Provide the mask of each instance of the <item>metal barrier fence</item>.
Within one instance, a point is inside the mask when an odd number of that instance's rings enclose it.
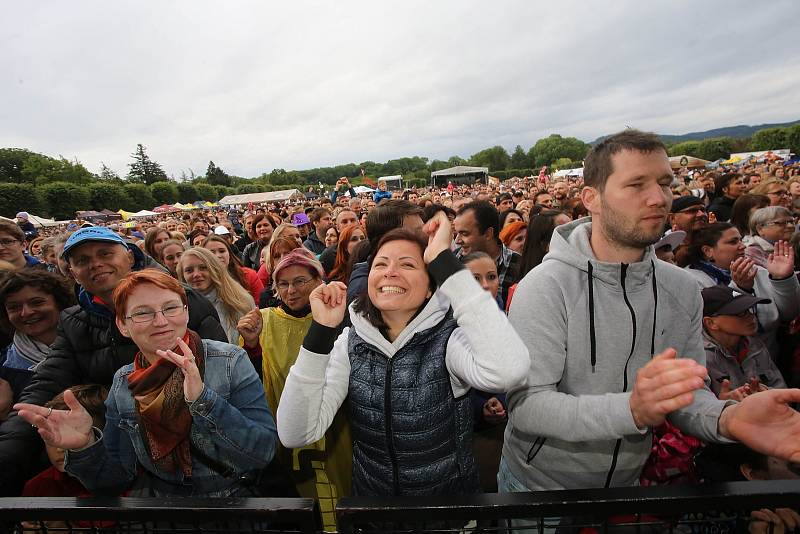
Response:
[[[182,533],[291,533],[310,534],[319,532],[319,513],[316,501],[302,498],[162,498],[117,498],[0,498],[0,528],[3,532],[50,533],[65,532],[86,533],[90,532],[139,534]]]
[[[800,481],[739,482],[704,486],[676,486],[623,488],[478,495],[466,497],[341,498],[337,504],[337,518],[340,532],[347,534],[359,533],[470,532],[522,534],[551,532],[583,534],[600,533],[636,533],[669,532],[722,534],[726,532],[747,532],[751,522],[750,512],[755,509],[798,508],[800,504]],[[763,532],[772,532],[770,524],[759,525]]]
[[[721,534],[747,531],[753,525],[750,514],[753,509],[799,508],[800,504],[800,485],[799,481],[742,482],[705,486],[672,486],[645,488],[623,488],[443,497],[341,498],[336,506],[339,531],[346,534],[403,532],[545,534],[647,534],[659,532],[686,534]],[[320,529],[318,505],[311,499],[273,499],[269,498],[225,499],[174,498],[164,499],[121,498],[1,498],[0,503],[0,528],[4,532],[89,532],[141,534],[150,533],[319,533]],[[772,525],[761,524],[758,531],[772,533]]]

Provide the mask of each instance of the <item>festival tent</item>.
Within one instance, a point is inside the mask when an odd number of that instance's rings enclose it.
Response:
[[[439,183],[453,182],[455,184],[459,184],[472,183],[478,181],[482,183],[486,183],[488,179],[488,167],[455,166],[453,167],[437,171],[431,173],[431,185],[435,186]]]
[[[399,190],[403,188],[402,175],[393,175],[391,176],[384,176],[378,178],[378,182],[385,182],[388,190]]]
[[[122,217],[122,218],[125,222],[126,221],[130,218],[133,213],[132,212],[128,212],[124,210],[121,209],[116,212]]]
[[[577,168],[573,169],[565,169],[554,172],[554,177],[578,176],[583,176],[583,168]]]
[[[147,217],[154,216],[158,215],[158,213],[152,211],[146,210],[141,210],[130,215],[130,217],[133,218]]]
[[[87,210],[83,211],[78,211],[76,214],[78,218],[90,221],[102,220],[106,220],[106,215],[100,212],[92,210]]]
[[[106,209],[104,209],[99,212],[107,216],[107,220],[117,220],[121,219],[121,215],[119,213]]]
[[[30,214],[28,220],[36,227],[44,227],[55,226],[61,224],[50,217],[50,219]]]
[[[196,207],[190,204],[182,204],[178,202],[173,205],[173,206],[179,210],[187,211],[191,210],[196,209]]]
[[[684,167],[689,168],[702,168],[711,163],[710,161],[686,155],[681,155],[668,158],[672,169],[676,170]]]
[[[224,197],[219,201],[219,205],[223,206],[253,204],[273,202],[283,202],[289,200],[303,200],[306,196],[297,189],[286,190],[246,194],[228,195]]]
[[[357,186],[353,188],[357,194],[370,193],[374,192],[374,189],[370,188],[366,186]]]

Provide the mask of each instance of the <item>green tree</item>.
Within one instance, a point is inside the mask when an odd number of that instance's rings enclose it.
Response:
[[[510,161],[510,167],[514,169],[527,169],[532,167],[532,163],[528,155],[520,145],[517,145],[514,151],[511,156]]]
[[[155,182],[150,187],[150,191],[154,200],[157,205],[168,204],[173,204],[178,201],[179,197],[178,189],[175,183],[171,182]]]
[[[236,189],[236,194],[249,194],[258,193],[263,191],[263,186],[258,185],[254,184],[241,184]]]
[[[159,164],[151,159],[145,152],[145,148],[142,144],[138,144],[135,153],[131,155],[133,162],[129,164],[129,168],[128,181],[135,183],[140,183],[149,185],[159,181],[167,181],[167,175]]]
[[[772,150],[786,148],[787,142],[787,128],[767,128],[755,132],[751,139],[751,146],[754,151],[759,151]]]
[[[213,161],[209,161],[209,163],[206,174],[207,182],[212,185],[227,186],[231,186],[231,177],[220,168],[215,165]]]
[[[575,162],[582,161],[590,149],[589,145],[574,137],[563,137],[557,134],[553,134],[546,138],[538,140],[532,148],[535,158],[534,163],[537,168],[545,165],[549,165],[560,158],[567,158]]]
[[[557,170],[570,169],[575,168],[580,166],[579,163],[575,162],[568,158],[560,158],[551,163],[551,168]]]
[[[36,189],[25,184],[11,183],[0,183],[0,215],[8,218],[12,218],[20,211],[27,211],[36,214],[40,214],[42,206],[41,200]]]
[[[268,180],[270,184],[277,186],[282,185],[286,185],[290,183],[290,177],[287,172],[283,169],[273,169],[268,176]]]
[[[105,182],[96,182],[89,185],[88,188],[90,197],[89,206],[92,210],[99,211],[106,209],[116,211],[129,208],[131,201],[122,185]]]
[[[451,156],[448,160],[448,166],[451,167],[458,166],[462,166],[467,164],[467,161],[459,156],[455,155],[456,156]]]
[[[684,155],[696,157],[699,157],[700,145],[700,141],[686,141],[675,144],[668,148],[668,156],[680,156]]]
[[[510,161],[510,157],[507,151],[501,146],[496,146],[479,151],[470,157],[470,164],[475,166],[488,167],[490,171],[506,169],[509,165]]]
[[[87,209],[90,204],[90,195],[88,187],[66,182],[52,182],[38,187],[46,213],[57,220],[71,219],[75,217],[75,212]]]
[[[121,179],[118,173],[107,167],[105,163],[101,162],[101,169],[100,174],[96,176],[100,180],[107,182],[117,182],[121,183]]]
[[[217,192],[214,186],[212,186],[206,183],[201,183],[195,185],[199,199],[205,201],[214,201],[218,200],[217,196]]]
[[[796,154],[800,154],[800,124],[797,124],[786,128],[785,137],[786,148],[790,149],[792,153]]]
[[[23,181],[22,169],[25,162],[33,153],[26,149],[10,148],[2,148],[0,151],[0,182],[19,183]]]
[[[702,140],[699,144],[697,153],[697,157],[710,161],[714,161],[722,158],[727,159],[733,151],[733,139],[729,137],[721,137],[719,138],[711,138]]]
[[[144,209],[150,210],[157,205],[147,185],[140,183],[128,183],[123,186],[126,193],[130,199],[130,207],[127,211],[138,211]]]
[[[194,184],[190,183],[177,183],[178,197],[178,202],[184,203],[192,203],[200,199],[200,197]]]
[[[228,195],[235,194],[235,189],[227,186],[218,185],[214,186],[216,193],[216,197],[214,201],[219,200]]]

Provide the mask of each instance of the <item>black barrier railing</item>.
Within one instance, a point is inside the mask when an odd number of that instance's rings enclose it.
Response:
[[[596,532],[680,532],[703,533],[746,532],[752,520],[749,512],[763,508],[798,508],[800,504],[800,481],[755,481],[702,486],[677,486],[621,488],[475,495],[467,497],[342,498],[338,501],[337,519],[340,532],[348,534],[374,532],[439,532],[534,533],[557,532],[561,533]],[[770,532],[772,527],[766,523],[762,531]]]
[[[309,534],[319,532],[319,512],[316,500],[299,498],[122,498],[0,498],[0,529],[5,532],[81,532],[126,533],[130,534],[191,533],[293,533]]]

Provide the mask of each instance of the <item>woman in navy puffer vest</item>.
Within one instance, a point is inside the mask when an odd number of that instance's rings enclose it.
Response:
[[[279,437],[286,447],[300,447],[320,439],[346,399],[353,436],[353,494],[365,496],[466,494],[480,491],[472,450],[472,415],[468,393],[471,387],[487,391],[505,391],[523,382],[530,365],[528,351],[488,293],[483,291],[450,251],[451,225],[442,212],[425,225],[426,236],[403,229],[392,230],[382,238],[371,260],[367,291],[350,306],[352,326],[338,332],[346,310],[346,286],[337,282],[319,286],[310,296],[314,321],[287,379],[277,413]]]

